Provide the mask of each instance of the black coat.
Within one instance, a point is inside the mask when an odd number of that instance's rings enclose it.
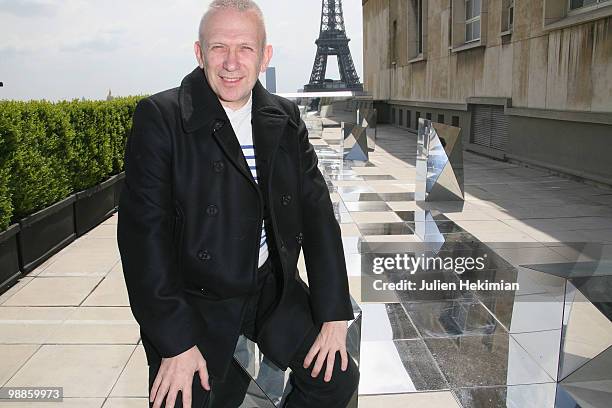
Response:
[[[296,104],[270,94],[257,82],[253,90],[252,125],[259,185],[253,180],[230,122],[201,69],[197,68],[184,78],[180,86],[140,100],[134,114],[132,132],[126,144],[125,159],[126,178],[119,205],[117,238],[132,311],[140,326],[142,340],[149,364],[181,353],[197,344],[208,363],[209,374],[218,378],[224,378],[239,334],[242,309],[247,295],[255,290],[261,226],[264,212],[271,215],[266,228],[268,246],[277,251],[283,274],[283,289],[277,306],[258,337],[259,347],[271,360],[284,369],[309,328],[326,321],[353,319],[340,231],[326,184],[317,166],[317,158]],[[299,250],[303,249],[309,283],[309,290],[296,273]]]

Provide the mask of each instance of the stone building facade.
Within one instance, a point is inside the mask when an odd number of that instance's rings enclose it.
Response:
[[[364,40],[364,89],[372,96],[381,113],[379,119],[414,132],[421,117],[462,127],[466,149],[495,157],[547,168],[612,186],[612,0],[362,0]]]

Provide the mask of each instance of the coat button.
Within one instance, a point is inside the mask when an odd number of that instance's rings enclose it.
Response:
[[[221,129],[225,124],[226,123],[222,120],[218,119],[217,121],[216,119],[213,125],[213,132],[215,132]]]
[[[295,239],[296,238],[297,243],[301,245],[303,241],[303,234],[304,233],[300,232],[296,235]]]
[[[206,261],[211,259],[211,256],[208,250],[199,250],[197,254],[198,259],[202,261]]]
[[[218,208],[216,205],[212,205],[212,204],[207,206],[206,211],[207,215],[212,216],[216,216],[218,213]]]
[[[223,161],[218,160],[213,162],[213,168],[214,172],[219,173],[223,172],[225,165]]]
[[[292,197],[290,194],[283,194],[281,197],[281,204],[284,206],[286,206],[290,204]]]

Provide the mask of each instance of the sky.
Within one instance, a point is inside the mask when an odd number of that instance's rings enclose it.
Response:
[[[0,0],[0,80],[5,86],[0,88],[0,99],[28,100],[33,99],[61,100],[79,98],[104,99],[110,88],[114,96],[151,94],[180,85],[182,78],[197,66],[193,50],[200,18],[210,2],[204,0]],[[321,0],[258,0],[267,24],[268,41],[274,48],[274,55],[270,65],[276,67],[277,92],[294,92],[308,82],[316,51],[315,41],[319,33]],[[343,0],[344,18],[352,56],[359,76],[362,81],[362,27],[361,0]],[[327,78],[339,79],[336,58],[329,57]]]

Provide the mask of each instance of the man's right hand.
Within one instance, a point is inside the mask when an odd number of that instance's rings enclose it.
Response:
[[[150,399],[153,403],[153,408],[160,408],[164,398],[167,394],[165,408],[174,408],[178,391],[182,391],[182,400],[184,408],[191,408],[192,396],[192,385],[195,372],[199,372],[201,384],[205,390],[210,391],[209,379],[206,362],[196,345],[180,354],[170,358],[162,358],[159,370],[151,388]]]

